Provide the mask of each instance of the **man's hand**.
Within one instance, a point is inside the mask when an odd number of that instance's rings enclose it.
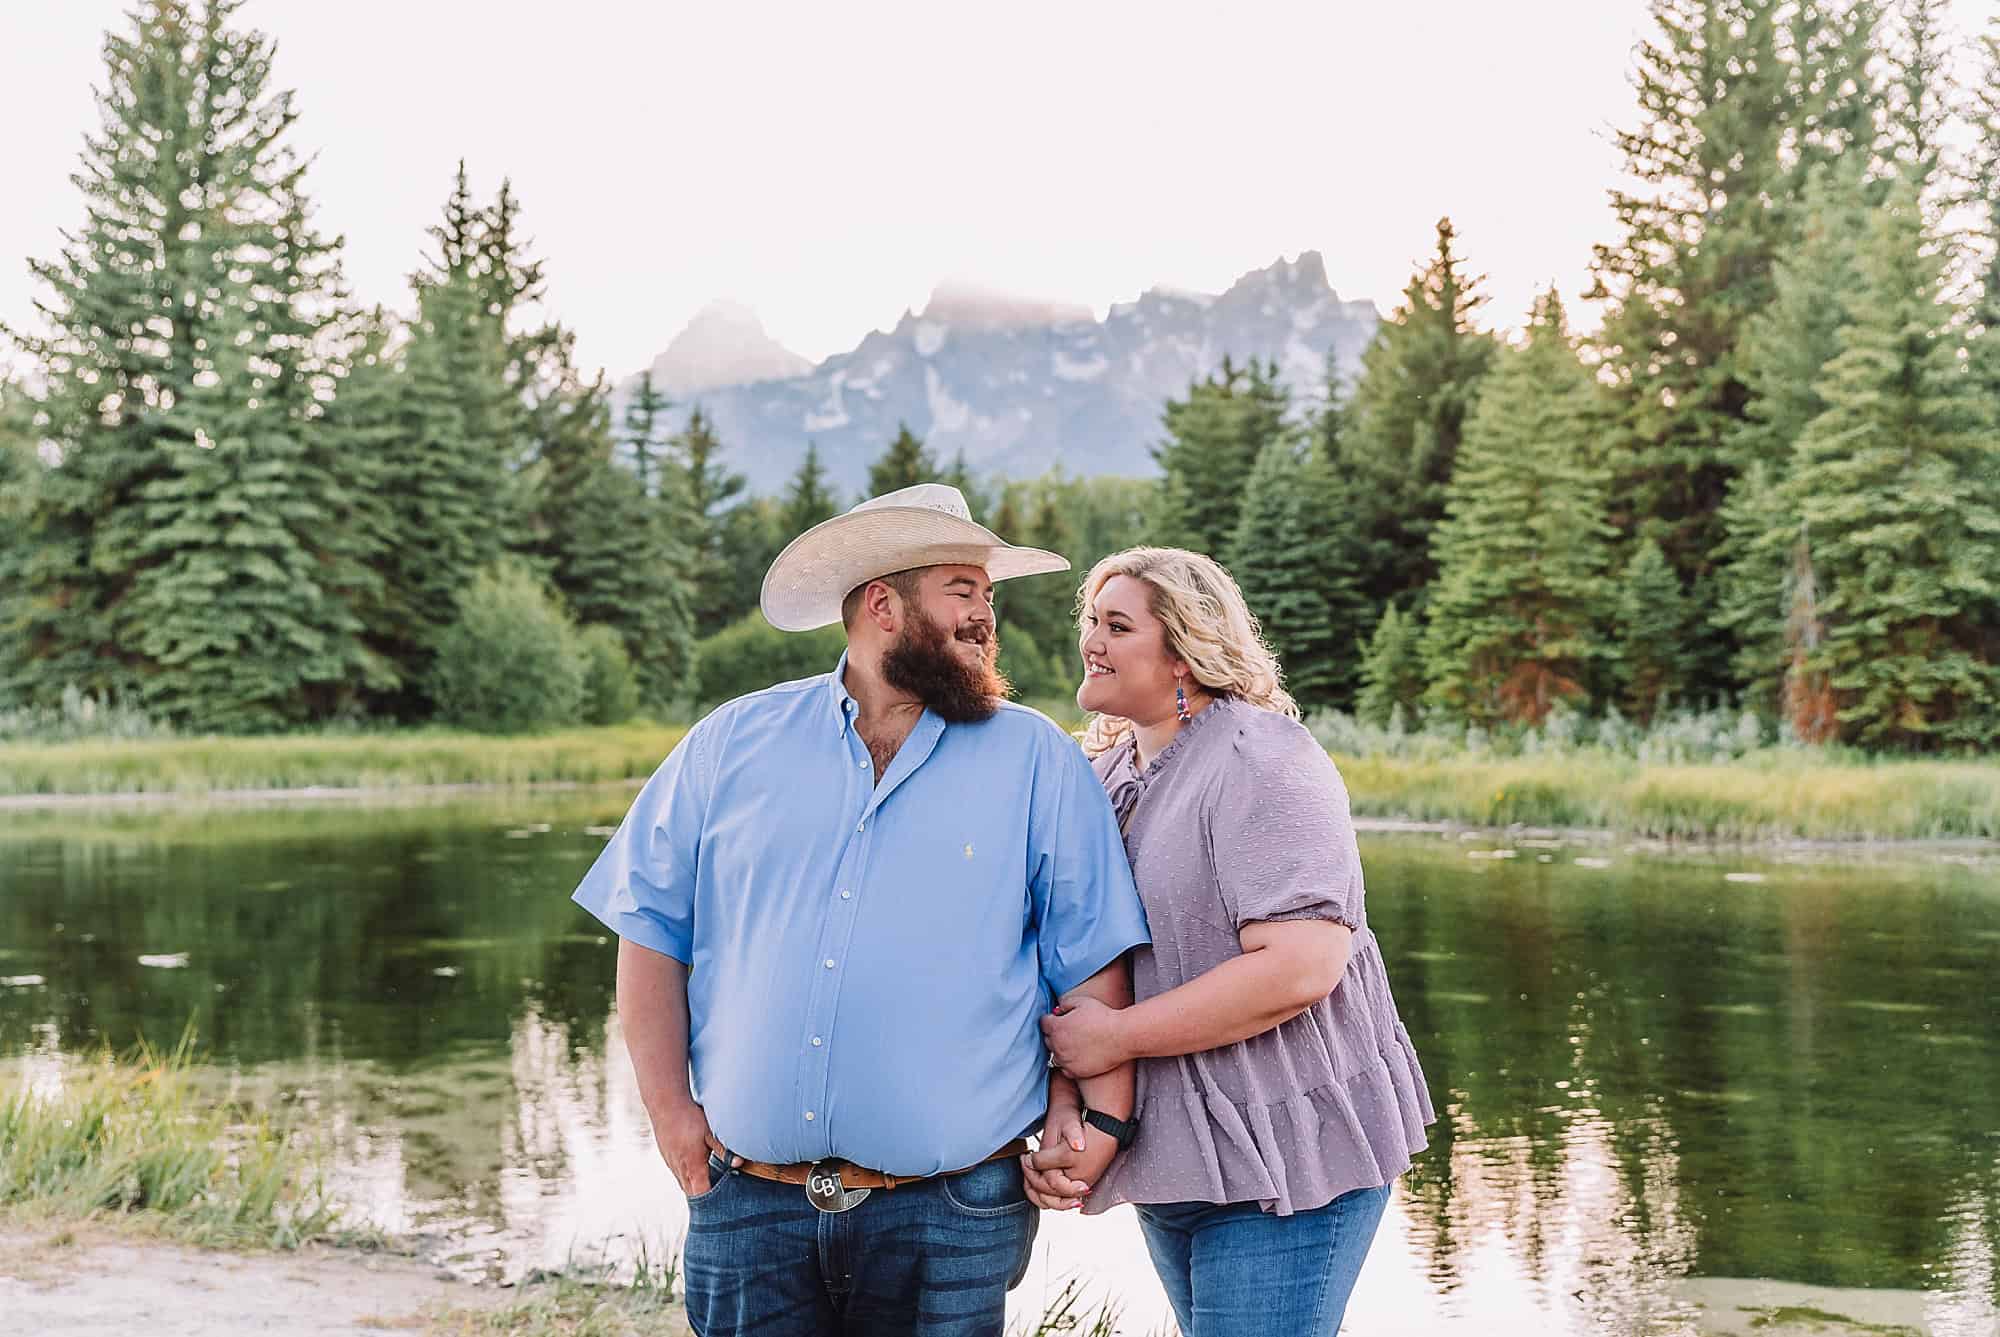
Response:
[[[1046,1044],[1062,1071],[1073,1079],[1081,1080],[1105,1073],[1130,1060],[1132,1056],[1125,1051],[1120,1026],[1120,1012],[1091,997],[1073,997],[1042,1018],[1040,1022]]]
[[[1074,1142],[1050,1138],[1045,1127],[1039,1150],[1022,1155],[1024,1189],[1032,1202],[1046,1210],[1076,1210],[1118,1151],[1115,1139],[1094,1130],[1089,1130],[1085,1149],[1079,1150]]]
[[[719,1157],[726,1155],[726,1150],[710,1129],[702,1107],[687,1101],[652,1119],[655,1140],[662,1157],[686,1196],[691,1197],[708,1191],[712,1186],[707,1157],[712,1152]]]

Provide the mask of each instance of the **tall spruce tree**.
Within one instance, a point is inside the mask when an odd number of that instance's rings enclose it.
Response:
[[[605,390],[601,380],[593,384],[572,386],[567,395],[544,397],[541,436],[545,446],[534,491],[537,502],[535,552],[580,624],[610,627],[630,656],[646,707],[659,711],[690,695],[693,669],[692,552],[683,541],[685,514],[677,492],[650,494],[636,475],[616,462]]]
[[[1253,359],[1241,368],[1227,355],[1216,372],[1191,384],[1185,399],[1169,400],[1162,415],[1167,438],[1151,452],[1163,474],[1156,497],[1155,542],[1224,557],[1236,532],[1246,482],[1267,444],[1288,437],[1289,394],[1274,364]]]
[[[1862,283],[1819,393],[1829,407],[1805,428],[1779,495],[1782,506],[1763,546],[1809,555],[1813,611],[1792,676],[1823,674],[1833,696],[1840,736],[1870,746],[1925,748],[1990,744],[2000,733],[2000,669],[1990,657],[1984,615],[2000,597],[2000,500],[1992,483],[2000,462],[1993,407],[1965,367],[1950,308],[1942,304],[1943,263],[1925,227],[1914,183],[1903,182],[1872,217],[1858,265]]]
[[[500,328],[477,307],[477,295],[467,282],[439,282],[420,287],[416,317],[400,340],[386,328],[377,328],[336,401],[331,415],[355,468],[366,468],[382,510],[383,550],[377,565],[386,587],[369,620],[370,640],[396,667],[400,687],[380,698],[375,708],[407,720],[427,717],[437,638],[456,621],[459,592],[504,552],[513,532],[504,520],[513,483],[491,437],[479,435],[504,413],[504,349]]]
[[[1650,723],[1676,692],[1685,688],[1687,668],[1686,638],[1690,612],[1678,578],[1656,543],[1642,539],[1627,563],[1620,583],[1616,616],[1617,676],[1626,709],[1642,723]]]
[[[662,479],[668,438],[666,415],[672,406],[669,398],[656,387],[650,366],[641,376],[625,406],[621,424],[620,443],[631,459],[633,471],[641,486],[649,494],[658,490]]]
[[[810,442],[799,468],[787,485],[780,515],[780,526],[788,541],[840,512],[839,501],[831,487],[815,443]]]
[[[57,455],[26,522],[39,550],[12,605],[28,654],[13,683],[29,699],[50,699],[66,684],[136,694],[156,711],[194,726],[236,730],[268,729],[342,711],[359,688],[388,681],[386,667],[367,650],[351,602],[372,578],[348,517],[356,504],[320,419],[337,371],[333,313],[343,305],[338,239],[322,237],[311,221],[302,164],[287,143],[296,116],[290,94],[271,88],[271,40],[234,24],[237,0],[152,0],[133,13],[131,29],[106,37],[100,129],[87,137],[80,175],[86,219],[57,258],[31,266],[49,295],[37,304],[49,332],[20,340],[47,380],[41,406]]]
[[[705,412],[697,404],[684,428],[671,439],[670,446],[683,508],[686,541],[693,554],[691,576],[696,633],[701,638],[717,633],[747,610],[742,593],[742,552],[769,541],[757,531],[765,526],[729,518],[745,504],[742,500],[747,483],[743,475],[731,470],[723,457],[726,449]]]
[[[1885,71],[1880,152],[1886,177],[1909,182],[1927,205],[1943,204],[1939,196],[1947,193],[1945,145],[1953,107],[1961,101],[1952,70],[1952,42],[1948,0],[1894,0],[1894,22],[1883,26],[1882,40]]]
[[[1606,478],[1593,438],[1600,425],[1595,386],[1570,340],[1561,303],[1552,290],[1536,300],[1521,348],[1506,350],[1484,387],[1467,427],[1457,469],[1447,489],[1446,517],[1432,539],[1440,575],[1429,602],[1425,646],[1430,701],[1456,715],[1480,722],[1540,722],[1558,702],[1584,704],[1605,651],[1603,630],[1610,621],[1611,597],[1607,574],[1614,532],[1605,520]]]
[[[1728,442],[1736,469],[1722,513],[1724,536],[1710,617],[1734,642],[1734,673],[1753,703],[1775,710],[1792,655],[1786,637],[1799,561],[1790,546],[1769,539],[1774,530],[1790,533],[1796,526],[1779,495],[1793,465],[1796,444],[1807,425],[1829,407],[1821,395],[1824,369],[1840,350],[1839,338],[1860,284],[1856,254],[1865,222],[1864,162],[1858,154],[1843,162],[1815,167],[1805,193],[1799,244],[1774,269],[1772,301],[1746,323],[1736,359],[1750,395],[1743,420],[1732,429]]]
[[[1450,218],[1436,223],[1436,251],[1405,287],[1401,302],[1380,325],[1362,357],[1361,371],[1338,424],[1339,473],[1346,479],[1345,525],[1362,547],[1362,587],[1370,604],[1363,625],[1372,625],[1380,609],[1392,600],[1421,592],[1435,577],[1430,537],[1444,515],[1445,491],[1460,449],[1465,422],[1493,356],[1494,342],[1475,323],[1486,299],[1479,289],[1485,277],[1467,275]]]
[[[1359,681],[1356,632],[1366,606],[1352,549],[1344,542],[1334,474],[1319,451],[1304,441],[1281,438],[1264,447],[1244,491],[1239,519],[1226,559],[1269,644],[1280,658],[1289,692],[1306,709],[1350,705]]]
[[[1611,192],[1618,236],[1595,250],[1593,298],[1610,304],[1600,340],[1621,404],[1614,520],[1624,532],[1655,537],[1702,607],[1714,606],[1713,579],[1724,548],[1722,508],[1736,470],[1730,449],[1751,397],[1736,356],[1745,321],[1771,302],[1773,258],[1791,243],[1805,175],[1812,167],[1873,142],[1876,96],[1866,69],[1875,8],[1873,2],[1794,4],[1787,0],[1652,0],[1652,32],[1638,48],[1638,123],[1616,135],[1626,174],[1638,184]],[[1696,648],[1695,684],[1706,692],[1729,685],[1731,644],[1723,629],[1704,627]]]
[[[899,422],[897,435],[882,455],[871,464],[868,485],[869,496],[874,497],[922,483],[940,481],[941,473],[934,458],[920,439],[912,433],[906,423]]]
[[[1403,613],[1396,603],[1388,604],[1371,636],[1361,649],[1360,686],[1356,701],[1356,713],[1362,720],[1379,725],[1387,725],[1399,709],[1408,720],[1420,712],[1427,685],[1423,646],[1423,624],[1417,616]]]

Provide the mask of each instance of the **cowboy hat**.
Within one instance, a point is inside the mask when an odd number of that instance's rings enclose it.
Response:
[[[871,580],[907,569],[946,564],[980,566],[994,582],[1023,576],[1067,570],[1071,563],[1055,553],[1013,545],[973,521],[965,499],[956,487],[927,482],[864,501],[845,514],[824,521],[794,539],[773,562],[762,583],[760,604],[767,622],[783,631],[807,631],[841,622],[841,605],[847,593]]]

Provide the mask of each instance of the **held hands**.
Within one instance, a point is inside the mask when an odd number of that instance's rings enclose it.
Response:
[[[1100,1075],[1129,1060],[1122,1043],[1119,1012],[1092,998],[1082,997],[1058,1004],[1052,1013],[1041,1018],[1040,1024],[1046,1044],[1056,1063],[1067,1076],[1079,1080]]]
[[[1031,1202],[1045,1210],[1077,1210],[1117,1151],[1115,1140],[1087,1129],[1082,1121],[1081,1110],[1073,1105],[1052,1105],[1041,1133],[1039,1150],[1022,1155],[1024,1189]]]
[[[685,1194],[690,1197],[706,1192],[712,1187],[707,1157],[712,1152],[719,1157],[727,1156],[726,1149],[711,1131],[701,1106],[690,1101],[676,1106],[651,1120],[656,1144],[664,1160]],[[740,1164],[739,1157],[730,1159],[730,1164]]]

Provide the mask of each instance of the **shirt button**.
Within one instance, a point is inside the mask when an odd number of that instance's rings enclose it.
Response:
[[[865,759],[861,759],[858,763],[858,767],[864,769],[868,768],[869,765],[869,761]]]
[[[810,1110],[804,1112],[804,1119],[807,1121],[812,1121],[815,1117],[815,1113]]]
[[[840,893],[840,899],[844,900],[850,900],[852,894],[850,890],[842,890]]]
[[[811,1038],[811,1043],[813,1047],[821,1047],[823,1043],[822,1037],[816,1035]]]
[[[823,963],[825,968],[829,970],[835,968],[835,962],[833,958],[828,958]]]
[[[857,833],[863,832],[865,829],[865,820],[857,825]]]

